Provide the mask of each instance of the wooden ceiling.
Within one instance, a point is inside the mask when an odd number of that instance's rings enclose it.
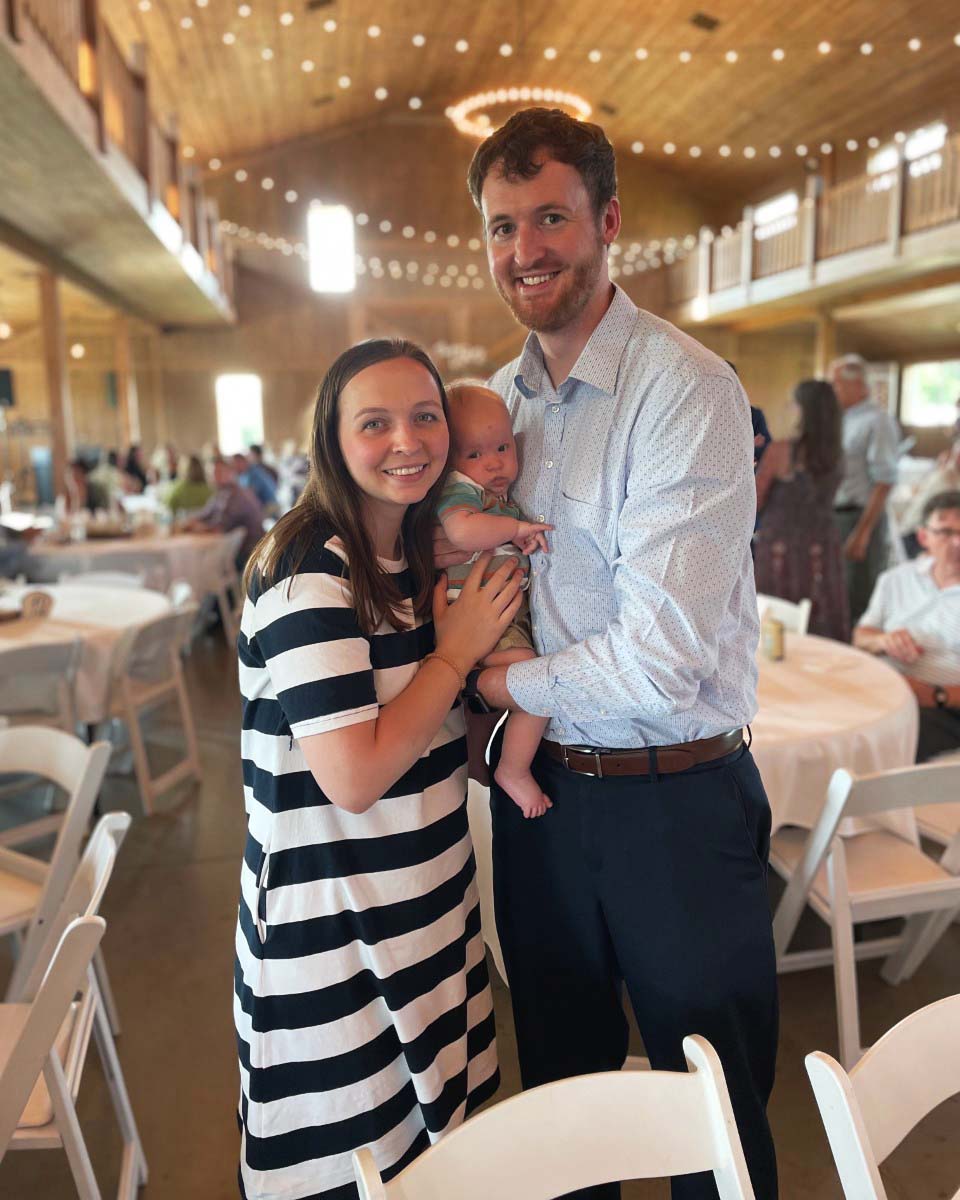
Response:
[[[102,0],[102,8],[121,45],[146,42],[152,67],[154,106],[179,115],[183,139],[204,166],[213,157],[230,166],[264,148],[307,136],[367,126],[400,115],[423,125],[422,155],[430,156],[430,129],[445,121],[445,108],[472,93],[512,85],[563,88],[584,95],[623,157],[635,141],[644,142],[644,155],[699,183],[727,190],[750,187],[776,174],[797,146],[889,135],[909,119],[923,120],[959,108],[960,6],[956,0],[712,0],[613,0],[600,7],[590,0],[569,0],[563,7],[547,0],[455,5],[437,0],[185,0]],[[782,160],[770,158],[769,146],[782,147]],[[514,47],[509,58],[498,53],[504,42]],[[833,46],[828,55],[817,52],[822,40]],[[548,45],[558,52],[551,62],[543,56]],[[732,148],[727,159],[717,153],[724,143]],[[376,88],[387,88],[387,99],[375,99]],[[422,103],[414,112],[407,105],[414,96]],[[868,56],[859,51],[864,41],[874,48]],[[508,110],[491,110],[496,121]]]

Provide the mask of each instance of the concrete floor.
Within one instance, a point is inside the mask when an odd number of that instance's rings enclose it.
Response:
[[[118,1047],[149,1163],[151,1180],[142,1195],[150,1200],[234,1200],[239,1139],[234,1115],[238,1089],[231,1013],[233,940],[244,823],[238,744],[239,709],[233,661],[219,639],[199,641],[187,667],[203,757],[204,783],[172,792],[156,815],[144,820],[130,779],[109,775],[104,792],[104,808],[126,807],[137,816],[121,854],[103,909],[108,925],[104,948],[123,1025]],[[803,1066],[804,1053],[817,1048],[837,1053],[832,971],[823,969],[781,977],[782,1025],[778,1079],[771,1106],[783,1197],[825,1200],[842,1195]],[[960,1098],[933,1112],[893,1155],[884,1170],[889,1199],[952,1197],[960,1181]],[[860,966],[860,1005],[864,1040],[872,1040],[909,1012],[960,989],[960,926],[954,925],[912,981],[893,989],[881,982],[877,961]],[[120,1140],[96,1055],[92,1049],[78,1099],[79,1117],[104,1197],[116,1195]],[[0,1196],[5,1200],[66,1200],[76,1195],[63,1151],[9,1153],[0,1165]],[[508,993],[498,979],[494,983],[504,1098],[519,1089]],[[624,1200],[667,1196],[667,1184],[659,1181],[625,1185]],[[160,716],[154,727],[159,747],[172,739]],[[0,949],[0,988],[10,970],[6,947]]]

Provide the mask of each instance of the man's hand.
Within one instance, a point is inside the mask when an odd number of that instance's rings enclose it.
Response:
[[[442,526],[438,523],[435,527],[433,536],[434,564],[436,569],[442,570],[469,562],[472,558],[472,554],[457,547],[447,538]]]
[[[860,562],[866,560],[870,537],[869,532],[865,535],[854,529],[845,541],[844,548],[844,555],[849,561]]]
[[[906,629],[897,629],[885,633],[882,640],[882,653],[907,665],[915,663],[923,653],[923,649]]]
[[[921,708],[931,708],[936,707],[936,701],[934,693],[934,689],[932,685],[908,675],[904,677],[914,693]]]

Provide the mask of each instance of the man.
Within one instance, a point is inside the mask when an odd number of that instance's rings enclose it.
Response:
[[[249,456],[242,453],[234,453],[233,458],[239,484],[253,493],[265,511],[276,505],[276,483],[274,479],[253,455]]]
[[[530,519],[555,525],[548,552],[532,555],[531,588],[537,659],[471,674],[467,698],[552,718],[533,770],[554,808],[530,822],[499,788],[492,787],[496,920],[510,982],[523,1085],[622,1066],[628,1043],[620,986],[625,983],[653,1067],[684,1070],[681,1038],[696,1031],[711,1040],[722,1059],[758,1200],[776,1197],[776,1160],[764,1110],[774,1076],[777,1024],[775,961],[765,880],[770,813],[762,785],[740,730],[754,716],[758,622],[749,546],[756,512],[749,402],[728,366],[693,340],[637,307],[608,279],[607,248],[621,229],[613,149],[600,128],[545,109],[527,109],[481,144],[471,166],[468,184],[484,219],[490,269],[499,293],[530,334],[521,356],[491,380],[511,411],[523,458],[513,497]],[[716,1197],[711,1175],[675,1179],[674,1197]],[[618,1184],[583,1191],[593,1200],[619,1196]]]
[[[264,514],[261,504],[253,492],[239,483],[237,469],[232,461],[218,457],[213,463],[213,475],[216,491],[204,507],[182,526],[185,531],[215,530],[226,532],[242,527],[246,534],[237,556],[237,568],[242,571],[253,548],[262,535]]]
[[[885,512],[887,497],[896,480],[898,432],[894,420],[870,399],[866,361],[858,355],[850,354],[835,361],[830,368],[831,381],[843,413],[844,474],[835,497],[835,517],[843,539],[851,619],[855,624],[866,608],[878,576],[885,566],[888,549],[888,525]]]
[[[919,703],[920,725],[917,761],[922,763],[943,752],[960,749],[960,491],[945,491],[930,498],[924,507],[922,524],[917,531],[918,542],[927,555],[900,565],[881,574],[868,607],[854,633],[854,645],[873,653],[886,656],[905,676]]]

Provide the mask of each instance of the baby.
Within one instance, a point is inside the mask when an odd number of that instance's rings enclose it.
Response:
[[[447,539],[456,547],[475,555],[488,549],[495,552],[487,571],[491,575],[509,555],[515,558],[529,583],[529,553],[537,549],[547,550],[545,534],[552,526],[522,520],[520,510],[505,498],[518,472],[516,447],[508,411],[498,394],[478,384],[453,384],[448,390],[454,468],[448,478],[437,509]],[[535,783],[530,767],[548,721],[519,711],[510,716],[505,726],[502,753],[494,778],[529,818],[543,815],[552,803]],[[535,657],[527,599],[494,651],[483,661],[485,666],[505,665]],[[451,599],[457,594],[470,571],[470,563],[447,570]]]

